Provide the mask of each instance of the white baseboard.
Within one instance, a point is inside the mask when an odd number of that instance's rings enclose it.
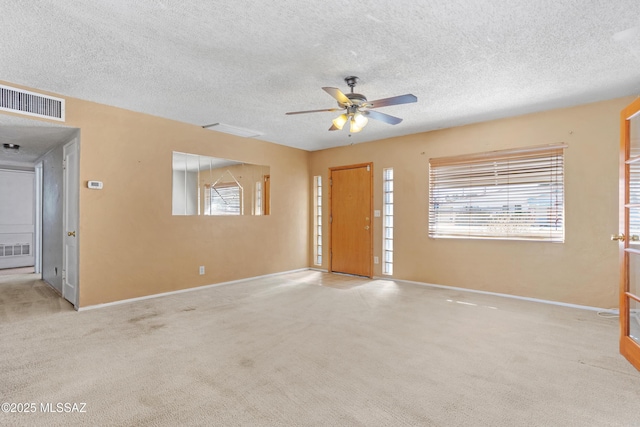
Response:
[[[96,309],[146,300],[183,293],[187,292],[196,291],[245,282],[257,279],[271,277],[291,273],[310,270],[307,268],[302,268],[293,270],[269,274],[219,283],[194,287],[172,291],[161,293],[127,299],[111,302],[83,307],[79,307],[77,311],[83,311]]]
[[[473,293],[496,296],[527,301],[547,304],[567,307],[600,312],[609,312],[613,310],[596,307],[554,301],[508,294],[477,290],[466,288],[454,287],[406,280],[386,278],[384,277],[376,277],[377,279],[386,280],[392,280],[398,282],[408,283],[421,286],[453,290]],[[619,310],[615,309],[615,313]]]
[[[606,309],[602,308],[561,302],[494,292],[477,290],[473,289],[432,284],[430,283],[396,279],[386,276],[375,276],[374,280],[384,280],[436,288],[488,295],[553,305],[612,314],[618,314],[618,309]],[[241,279],[213,284],[150,295],[83,307],[78,308],[78,311],[83,311],[123,304],[166,296],[224,286],[246,282],[252,280],[303,271],[317,271],[327,273],[327,269],[322,269],[311,267],[298,269]],[[636,317],[640,324],[640,312],[637,312]]]

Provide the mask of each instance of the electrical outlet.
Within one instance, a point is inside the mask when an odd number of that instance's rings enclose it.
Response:
[[[200,275],[204,275],[205,273],[205,266],[200,266],[199,269],[199,273]]]
[[[374,264],[379,264],[379,258],[378,256],[374,256]]]

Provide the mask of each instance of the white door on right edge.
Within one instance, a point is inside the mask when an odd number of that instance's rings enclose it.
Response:
[[[63,261],[63,297],[74,305],[76,309],[78,306],[78,269],[79,265],[78,258],[78,234],[79,192],[79,150],[77,138],[63,147],[64,162],[63,187],[64,200],[63,209],[63,240],[64,244]]]

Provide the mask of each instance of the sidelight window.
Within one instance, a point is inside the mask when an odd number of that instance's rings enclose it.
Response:
[[[383,255],[382,273],[386,275],[393,275],[393,235],[394,217],[393,188],[393,168],[384,168],[383,173]]]

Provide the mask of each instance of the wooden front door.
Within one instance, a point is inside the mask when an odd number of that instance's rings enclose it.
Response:
[[[329,271],[372,277],[372,184],[373,168],[372,163],[332,168],[330,170],[330,249]]]
[[[621,114],[620,173],[620,234],[611,238],[620,242],[620,331],[620,352],[635,368],[640,370],[640,97],[623,110]]]

